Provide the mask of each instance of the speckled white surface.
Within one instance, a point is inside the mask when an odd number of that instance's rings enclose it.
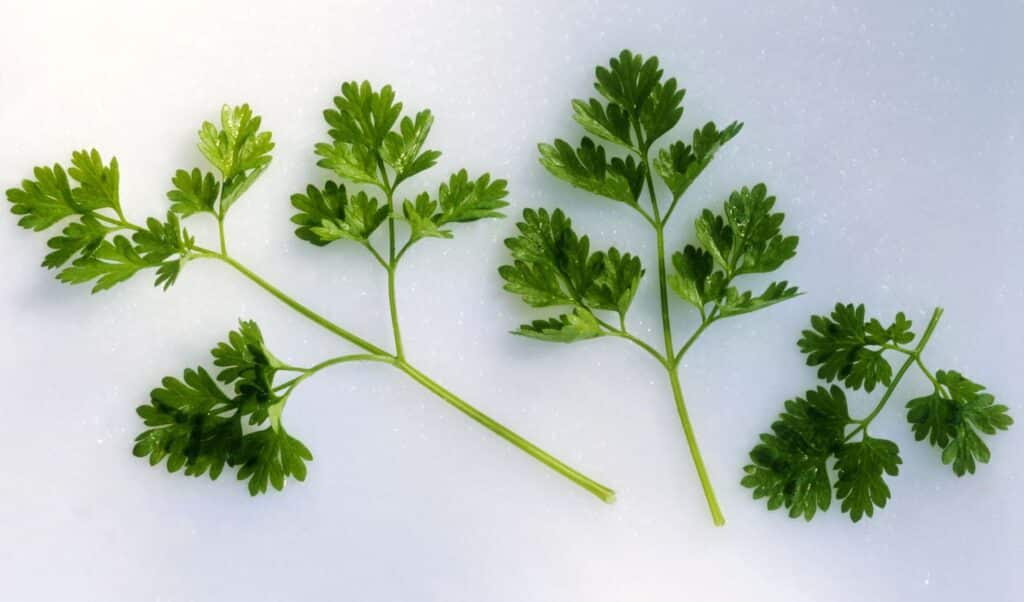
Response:
[[[793,344],[809,313],[825,311],[836,299],[863,301],[883,316],[904,307],[920,322],[936,303],[947,311],[927,354],[934,367],[957,367],[988,386],[1022,418],[1024,190],[1024,6],[1019,2],[877,2],[854,7],[812,2],[671,2],[346,2],[0,3],[0,178],[5,186],[85,145],[121,158],[123,201],[133,217],[162,213],[172,170],[199,164],[193,131],[224,102],[249,102],[262,113],[278,144],[272,169],[233,212],[229,228],[233,252],[296,296],[369,337],[386,342],[383,278],[356,249],[315,250],[290,234],[288,195],[323,177],[310,150],[326,133],[319,114],[344,79],[392,82],[409,108],[431,107],[437,118],[431,144],[445,152],[439,168],[420,181],[432,188],[451,169],[489,170],[510,180],[514,207],[563,206],[596,241],[634,249],[651,265],[652,246],[641,223],[622,208],[596,202],[550,179],[536,163],[536,142],[578,134],[567,101],[590,93],[592,69],[623,47],[656,54],[689,91],[682,132],[709,119],[747,123],[691,193],[669,239],[688,241],[693,213],[740,185],[765,180],[802,240],[799,256],[784,272],[809,294],[768,312],[717,326],[691,355],[682,374],[696,426],[729,523],[723,530],[711,527],[662,375],[646,356],[615,341],[555,347],[511,337],[505,331],[533,314],[502,290],[494,268],[505,258],[500,241],[514,229],[511,219],[462,227],[454,241],[423,244],[403,267],[399,285],[408,352],[429,374],[619,492],[617,505],[603,506],[385,367],[341,368],[308,382],[289,405],[289,425],[317,454],[308,483],[254,500],[232,481],[191,480],[150,469],[128,453],[139,424],[132,410],[162,376],[207,359],[207,350],[240,316],[258,319],[277,354],[301,363],[339,352],[339,343],[218,265],[193,264],[167,295],[141,278],[99,297],[61,285],[39,267],[43,238],[16,228],[10,215],[0,218],[0,375],[5,387],[0,434],[0,580],[5,600],[348,600],[401,602],[759,600],[811,601],[1021,599],[1021,426],[992,441],[994,463],[959,481],[928,447],[914,442],[897,404],[877,421],[876,432],[898,442],[905,460],[888,509],[856,527],[834,509],[809,525],[767,511],[737,484],[747,451],[787,397],[815,383]],[[656,298],[648,287],[633,310],[633,327],[646,334],[656,323]],[[916,376],[903,384],[902,399],[926,390]]]

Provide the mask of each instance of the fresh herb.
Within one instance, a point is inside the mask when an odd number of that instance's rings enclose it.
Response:
[[[474,420],[606,502],[614,501],[614,492],[579,473],[470,405],[411,365],[404,354],[397,307],[395,279],[400,260],[417,243],[429,238],[452,238],[455,224],[499,216],[506,205],[506,182],[483,175],[472,179],[464,170],[453,174],[435,193],[421,192],[410,200],[397,196],[398,185],[434,166],[441,153],[423,148],[434,119],[428,110],[405,117],[390,85],[375,91],[368,82],[344,84],[332,108],[324,112],[331,141],[316,145],[319,164],[343,181],[312,185],[292,198],[297,237],[320,247],[344,240],[365,248],[386,272],[394,352],[388,351],[323,317],[263,279],[228,253],[224,224],[228,212],[269,167],[274,146],[270,132],[261,130],[261,119],[246,105],[223,108],[219,125],[205,122],[199,131],[199,150],[217,172],[201,169],[179,170],[171,180],[170,210],[164,219],[150,218],[140,225],[127,219],[119,195],[119,164],[115,158],[106,163],[96,150],[73,153],[70,166],[36,167],[33,178],[6,192],[21,226],[38,232],[59,226],[62,232],[48,241],[51,251],[42,263],[66,283],[91,283],[93,292],[109,289],[143,271],[155,269],[157,286],[170,288],[190,261],[207,259],[222,262],[306,318],[358,348],[359,352],[333,357],[307,368],[285,364],[269,351],[257,324],[246,320],[212,351],[217,376],[201,367],[186,369],[181,377],[167,377],[138,411],[147,428],[137,438],[133,453],[154,465],[164,462],[168,471],[215,478],[230,466],[255,496],[271,487],[280,490],[288,477],[304,480],[312,453],[283,426],[285,405],[300,383],[329,366],[352,362],[380,362],[396,368]],[[205,213],[218,223],[219,239],[217,249],[200,246],[181,221]],[[377,250],[383,237],[385,250]]]
[[[993,396],[981,385],[952,370],[930,371],[921,357],[942,315],[942,309],[935,309],[926,328],[916,345],[911,321],[899,312],[888,326],[875,318],[868,319],[863,305],[837,304],[830,316],[814,316],[798,343],[810,366],[818,366],[817,376],[827,383],[841,383],[846,389],[872,391],[879,385],[886,388],[874,409],[861,420],[850,417],[845,390],[836,384],[807,391],[804,395],[785,402],[785,410],[753,449],[741,484],[752,489],[754,499],[765,498],[769,509],[786,508],[790,517],[812,519],[818,510],[825,511],[830,507],[833,494],[828,461],[835,458],[835,497],[841,501],[841,509],[855,522],[885,506],[891,495],[885,476],[897,476],[901,462],[897,443],[868,434],[870,424],[879,415],[910,368],[915,365],[932,385],[932,392],[907,402],[907,419],[917,441],[925,440],[941,451],[941,459],[958,477],[975,472],[978,463],[988,463],[991,452],[981,436],[1008,429],[1013,422],[1005,405],[996,404]],[[893,356],[906,357],[895,373],[889,358]]]
[[[546,341],[572,342],[601,337],[618,337],[634,343],[658,361],[666,371],[684,433],[715,525],[725,524],[700,453],[682,393],[678,372],[681,360],[696,341],[714,322],[752,312],[795,297],[799,291],[784,281],[772,283],[760,293],[737,289],[737,280],[748,274],[773,272],[795,255],[798,238],[782,234],[783,213],[774,211],[775,199],[762,183],[733,192],[725,202],[723,216],[704,209],[695,222],[697,244],[688,244],[671,256],[671,269],[665,243],[666,226],[684,194],[718,152],[743,126],[735,122],[721,129],[712,122],[694,131],[690,140],[678,141],[655,151],[653,145],[681,121],[683,93],[675,78],[663,79],[658,60],[624,51],[606,67],[597,67],[595,87],[602,99],[573,100],[574,118],[588,133],[608,144],[584,136],[578,147],[562,140],[540,145],[541,163],[552,175],[576,187],[620,203],[639,214],[654,230],[663,340],[661,350],[629,332],[626,315],[645,273],[637,256],[614,249],[592,252],[589,237],[577,235],[564,212],[525,209],[518,236],[505,241],[515,262],[499,268],[506,288],[533,307],[568,306],[571,312],[523,325],[513,333]],[[699,320],[681,347],[676,345],[670,317],[670,292],[696,310]],[[670,202],[661,205],[652,173],[657,173],[669,191]],[[613,317],[604,320],[599,312],[609,312]],[[649,203],[640,202],[646,189]],[[622,152],[616,157],[608,148]]]

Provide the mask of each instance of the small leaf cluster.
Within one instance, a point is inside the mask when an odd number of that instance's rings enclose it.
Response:
[[[149,403],[138,407],[137,412],[148,428],[136,437],[133,453],[155,465],[164,462],[168,471],[173,473],[183,469],[184,474],[197,477],[205,475],[216,480],[226,467],[237,469],[237,479],[246,481],[250,494],[266,493],[268,486],[281,491],[288,477],[303,481],[307,473],[306,462],[312,460],[312,455],[305,445],[285,430],[281,418],[290,388],[280,395],[274,387],[274,376],[286,367],[268,351],[259,328],[253,321],[240,321],[239,329],[229,333],[228,338],[213,349],[214,365],[220,368],[215,378],[203,367],[186,369],[182,377],[165,377],[160,386],[151,392]]]
[[[587,133],[576,147],[562,139],[540,146],[540,162],[551,174],[577,188],[628,205],[642,215],[656,230],[662,231],[681,197],[714,157],[718,149],[740,132],[741,124],[735,122],[721,129],[712,122],[694,131],[690,139],[674,142],[652,155],[652,145],[676,126],[683,115],[684,93],[675,78],[664,79],[657,59],[624,51],[607,66],[597,67],[595,88],[601,98],[572,101],[574,117]],[[625,332],[625,315],[645,273],[637,257],[612,247],[606,251],[591,251],[589,238],[573,231],[570,219],[560,211],[525,210],[518,235],[505,241],[515,262],[498,269],[507,289],[534,307],[571,306],[572,312],[522,325],[514,333],[550,341],[568,342]],[[705,209],[694,222],[697,245],[688,244],[671,257],[674,270],[666,279],[671,289],[682,300],[698,309],[704,326],[718,319],[752,312],[798,296],[798,290],[784,281],[772,282],[763,292],[743,291],[732,284],[737,276],[775,271],[795,255],[798,237],[782,234],[783,213],[774,210],[776,197],[769,195],[764,183],[734,191],[724,203],[722,215]],[[658,207],[651,171],[656,172],[673,197],[668,207]],[[620,327],[609,325],[593,314],[597,309],[617,312]],[[652,199],[650,212],[640,202],[646,183]]]
[[[942,311],[938,310],[916,348],[905,347],[916,338],[911,322],[902,311],[888,325],[875,318],[868,318],[864,305],[837,304],[829,316],[811,316],[811,327],[803,332],[797,345],[830,388],[821,386],[785,403],[785,410],[753,449],[741,484],[753,490],[754,499],[765,499],[769,509],[785,508],[791,517],[813,518],[817,512],[829,509],[833,496],[841,502],[841,509],[855,522],[885,506],[892,495],[886,478],[897,476],[902,462],[896,442],[868,435],[869,425],[885,405],[908,368],[915,363],[932,384],[933,392],[907,402],[907,419],[917,440],[925,440],[941,450],[941,459],[958,476],[974,472],[977,463],[989,462],[990,452],[980,435],[993,435],[1008,428],[1013,422],[1004,405],[998,405],[985,389],[955,371],[938,370],[933,377],[920,356]],[[872,392],[879,384],[887,389],[875,410],[864,419],[852,419],[848,410],[847,397],[840,383],[848,390]],[[891,355],[904,355],[906,363],[894,373]]]
[[[428,238],[452,238],[451,224],[502,216],[500,210],[507,205],[507,182],[484,174],[472,179],[466,170],[457,171],[438,187],[436,193],[422,192],[403,200],[394,196],[401,183],[435,165],[442,153],[424,148],[434,120],[429,110],[402,117],[403,106],[389,85],[375,91],[366,81],[343,83],[340,95],[334,98],[334,107],[323,112],[331,141],[317,144],[318,165],[332,172],[352,187],[362,185],[369,190],[349,190],[344,182],[328,181],[321,186],[311,185],[303,192],[292,196],[292,205],[298,211],[292,217],[297,237],[320,247],[342,239],[359,243],[379,257],[370,239],[384,222],[400,220],[407,224],[408,236],[402,253],[416,242]],[[374,195],[375,188],[384,198]]]
[[[60,234],[49,239],[47,244],[50,249],[43,262],[44,267],[57,269],[58,280],[72,284],[93,283],[93,293],[106,290],[149,268],[155,270],[155,284],[166,289],[174,284],[186,262],[210,252],[197,246],[194,238],[181,224],[182,219],[198,213],[210,213],[222,222],[228,209],[255,181],[271,161],[269,153],[274,147],[270,132],[260,132],[260,117],[254,115],[248,105],[222,108],[220,129],[207,121],[199,131],[199,149],[220,174],[204,173],[199,169],[177,171],[171,181],[173,189],[166,194],[172,205],[164,219],[149,217],[142,226],[129,222],[121,207],[119,191],[119,165],[116,157],[105,163],[97,150],[73,152],[68,169],[59,164],[35,167],[32,178],[5,192],[13,213],[20,216],[19,226],[39,232],[63,224]]]
[[[97,150],[73,152],[68,169],[59,164],[35,167],[32,179],[23,180],[20,187],[6,190],[12,213],[20,216],[19,226],[38,232],[60,226],[60,232],[48,240],[49,251],[41,265],[56,270],[59,281],[74,284],[93,282],[92,292],[106,290],[147,269],[156,269],[156,285],[166,288],[174,284],[182,267],[193,255],[194,239],[181,225],[177,216],[170,211],[164,221],[150,217],[143,228],[132,226],[125,221],[119,198],[119,167],[116,157],[105,163]]]

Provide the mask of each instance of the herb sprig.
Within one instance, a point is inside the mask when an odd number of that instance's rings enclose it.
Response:
[[[907,416],[916,440],[925,440],[941,451],[941,459],[958,477],[974,473],[978,463],[988,463],[991,453],[981,435],[991,436],[1013,424],[1006,405],[1000,405],[983,387],[954,370],[931,371],[921,357],[944,311],[937,307],[916,345],[910,346],[916,337],[910,320],[901,311],[888,326],[876,318],[868,319],[864,305],[837,304],[829,316],[811,316],[811,328],[804,331],[798,343],[810,366],[818,366],[817,376],[832,386],[821,386],[785,403],[785,410],[753,449],[741,484],[753,490],[754,499],[765,498],[769,509],[785,508],[790,517],[810,519],[829,508],[834,495],[853,522],[873,516],[876,509],[884,507],[892,495],[885,478],[897,476],[902,462],[896,442],[869,435],[869,427],[889,401],[909,369],[916,367],[932,386],[932,392],[906,402]],[[845,390],[872,392],[879,385],[886,387],[877,404],[863,419],[851,418]],[[890,357],[905,357],[895,374]],[[833,485],[828,464],[833,458],[836,480]]]
[[[540,145],[541,163],[553,176],[590,193],[625,205],[651,226],[656,241],[662,342],[650,344],[629,331],[626,316],[644,273],[639,258],[612,247],[606,251],[592,251],[589,237],[575,233],[570,220],[562,211],[524,210],[518,236],[505,241],[515,262],[498,269],[507,289],[533,307],[568,306],[571,312],[520,326],[514,334],[547,341],[568,343],[601,337],[617,337],[631,342],[651,356],[666,370],[682,428],[715,525],[725,524],[702,458],[683,395],[678,372],[682,358],[712,323],[753,312],[798,296],[798,290],[784,281],[773,282],[761,292],[740,289],[739,283],[745,275],[774,272],[795,255],[798,239],[782,233],[783,214],[774,210],[775,200],[763,183],[741,188],[727,198],[721,215],[705,209],[694,222],[697,244],[687,244],[669,257],[665,240],[668,223],[687,190],[712,160],[719,149],[742,130],[738,121],[720,129],[713,121],[694,131],[691,139],[676,141],[655,152],[653,145],[677,125],[683,114],[684,93],[675,78],[664,79],[657,57],[646,58],[625,50],[606,67],[597,66],[595,87],[601,98],[572,101],[575,120],[595,139],[584,136],[577,147],[563,140]],[[671,320],[670,294],[695,308],[700,320],[681,346],[676,343]],[[657,174],[669,192],[670,201],[660,204],[653,174]],[[601,312],[609,312],[615,317],[603,320]]]
[[[292,197],[297,237],[322,247],[342,240],[364,247],[386,272],[393,353],[320,315],[263,278],[229,254],[224,222],[230,210],[271,165],[272,136],[248,105],[223,107],[219,124],[202,123],[198,148],[216,172],[198,168],[177,170],[171,181],[170,209],[163,220],[152,217],[140,224],[129,220],[120,203],[118,159],[105,162],[96,150],[75,152],[67,169],[59,164],[34,168],[33,177],[6,193],[21,226],[38,232],[60,226],[61,233],[49,239],[44,266],[56,270],[59,281],[92,284],[93,293],[108,289],[144,271],[155,270],[155,285],[170,288],[191,260],[213,260],[224,264],[306,318],[356,347],[357,351],[304,367],[289,365],[271,354],[255,321],[244,321],[212,350],[216,376],[200,366],[166,378],[137,411],[147,428],[137,437],[133,453],[154,465],[164,463],[168,471],[215,479],[229,466],[253,495],[284,487],[287,478],[304,480],[312,453],[284,427],[283,415],[288,400],[303,381],[331,366],[355,362],[379,362],[392,366],[480,424],[606,502],[614,501],[614,491],[593,481],[475,408],[413,366],[404,353],[396,299],[396,276],[400,261],[416,244],[430,238],[451,238],[456,224],[501,216],[507,194],[506,182],[486,174],[473,178],[464,170],[455,173],[435,192],[423,191],[408,199],[398,195],[399,186],[435,165],[441,153],[424,147],[434,119],[428,109],[406,117],[390,85],[375,91],[368,82],[348,82],[325,113],[330,141],[315,145],[320,165],[341,180],[315,185]],[[217,248],[199,245],[181,221],[205,213],[218,222]],[[379,238],[386,238],[384,251],[379,249]]]

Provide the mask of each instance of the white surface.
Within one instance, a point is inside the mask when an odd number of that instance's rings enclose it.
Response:
[[[710,118],[747,124],[690,194],[669,239],[688,242],[694,212],[742,184],[767,181],[802,245],[784,275],[810,292],[795,302],[714,328],[689,358],[682,376],[698,434],[729,523],[723,530],[711,527],[662,373],[645,355],[615,340],[558,347],[507,336],[505,331],[533,314],[502,290],[494,268],[506,258],[500,241],[514,230],[512,219],[460,227],[455,240],[418,246],[400,274],[400,301],[410,358],[455,391],[619,492],[617,505],[604,506],[385,367],[338,368],[307,383],[289,405],[289,425],[316,453],[308,483],[253,500],[230,478],[211,483],[156,471],[128,454],[139,423],[132,412],[162,376],[208,360],[207,351],[241,316],[259,320],[276,354],[302,363],[338,353],[344,346],[219,265],[196,263],[166,295],[139,278],[102,296],[58,284],[39,266],[44,240],[0,217],[0,376],[5,388],[0,434],[0,577],[5,600],[667,601],[672,600],[1014,600],[1022,598],[1020,424],[992,441],[993,461],[972,478],[956,479],[931,448],[913,441],[898,402],[877,421],[877,433],[898,441],[904,461],[889,507],[855,527],[836,508],[808,525],[768,511],[738,484],[746,453],[786,399],[816,382],[794,345],[806,318],[840,300],[863,301],[883,317],[905,307],[921,326],[935,303],[947,311],[927,354],[933,367],[956,367],[989,386],[1020,422],[1024,232],[1024,81],[1021,3],[888,2],[861,9],[810,2],[773,2],[755,10],[735,2],[428,3],[0,3],[0,170],[4,187],[86,145],[121,158],[123,203],[134,218],[166,211],[165,192],[174,169],[201,164],[193,132],[225,102],[250,102],[276,135],[272,170],[232,212],[229,229],[233,253],[296,296],[372,339],[387,342],[383,277],[356,248],[317,250],[290,234],[288,195],[326,176],[313,165],[312,145],[326,137],[320,114],[345,79],[391,82],[408,108],[432,107],[437,119],[430,146],[445,152],[439,167],[416,184],[430,188],[459,166],[510,178],[513,206],[563,206],[597,242],[633,249],[652,267],[652,245],[636,216],[556,183],[536,164],[536,142],[581,134],[570,118],[569,99],[591,94],[592,68],[625,47],[657,56],[689,91],[681,134]],[[657,321],[652,277],[631,315],[634,329],[650,334]],[[906,379],[898,399],[926,391],[917,376]]]

